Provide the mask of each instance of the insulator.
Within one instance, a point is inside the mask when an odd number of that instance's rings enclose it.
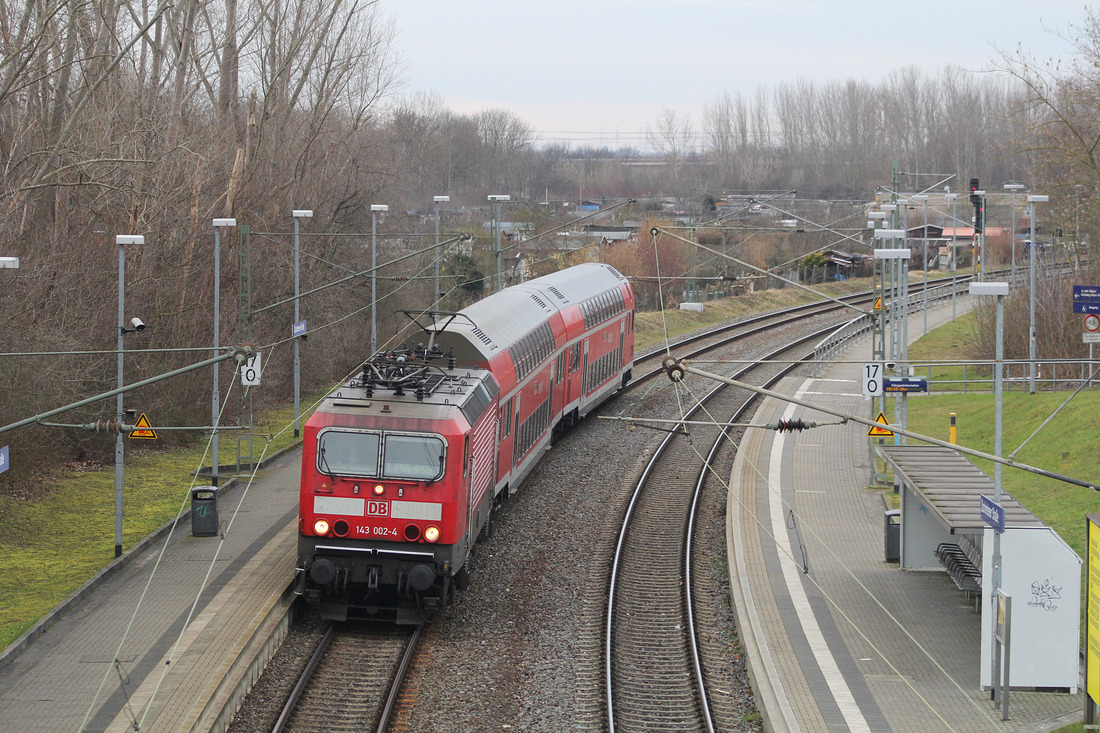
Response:
[[[794,419],[790,420],[781,420],[776,423],[771,423],[766,427],[776,430],[781,433],[786,432],[798,432],[816,427],[816,423],[805,421],[801,419]]]
[[[415,394],[417,401],[423,401],[425,394],[425,386],[423,381],[419,381],[416,386]]]

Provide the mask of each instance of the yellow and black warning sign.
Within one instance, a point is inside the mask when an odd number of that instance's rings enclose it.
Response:
[[[153,429],[146,415],[142,412],[134,426],[134,430],[129,433],[129,438],[138,439],[157,439],[157,435]]]
[[[894,432],[888,429],[889,423],[884,413],[880,411],[875,420],[876,425],[869,428],[866,436],[873,437],[894,437]]]

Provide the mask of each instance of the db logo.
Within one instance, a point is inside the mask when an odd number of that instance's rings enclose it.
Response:
[[[388,510],[389,506],[387,501],[367,501],[366,514],[369,516],[388,516]]]

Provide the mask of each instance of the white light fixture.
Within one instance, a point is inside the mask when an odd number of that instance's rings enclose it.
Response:
[[[510,201],[511,199],[510,195],[500,194],[490,195],[488,197],[488,201],[499,202],[503,202]]]
[[[300,219],[303,218],[313,218],[313,210],[292,210],[292,217]]]
[[[19,269],[19,257],[11,257],[5,256],[0,258],[0,269]]]
[[[909,259],[912,251],[908,248],[897,248],[895,249],[874,249],[874,259]]]
[[[1049,202],[1049,195],[1027,195],[1027,203],[1045,203]]]
[[[958,198],[958,194],[956,193],[946,193],[945,195],[944,193],[944,198],[948,200],[954,200]]]
[[[145,245],[145,239],[144,235],[116,235],[116,244],[121,246],[126,245]]]
[[[212,225],[217,228],[224,227],[233,227],[237,226],[237,222],[235,218],[216,218],[212,220]]]
[[[902,229],[876,229],[874,235],[875,237],[881,239],[893,239],[904,238],[906,235],[906,231]]]
[[[970,294],[980,296],[1006,296],[1009,292],[1009,283],[1001,281],[986,281],[970,283]]]
[[[450,201],[450,197],[447,195],[438,195],[433,197],[434,203],[445,203]]]
[[[1007,183],[1002,187],[1006,190],[1012,192],[1023,190],[1026,188],[1024,184]]]
[[[886,218],[886,213],[881,211],[872,211],[867,214],[869,219],[876,219],[880,220]]]
[[[371,204],[370,209],[373,212],[387,212],[389,208],[388,205]]]
[[[891,203],[889,204],[882,204],[881,207],[884,211],[891,212],[897,210],[897,204]]]

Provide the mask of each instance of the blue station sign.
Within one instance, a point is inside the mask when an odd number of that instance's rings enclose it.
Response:
[[[927,392],[927,381],[923,378],[884,378],[883,391],[887,393],[920,393]]]
[[[986,495],[982,495],[980,509],[981,516],[984,522],[991,527],[998,533],[1003,533],[1005,528],[1005,515],[1004,508],[999,504],[995,502]]]
[[[296,338],[305,335],[307,331],[307,320],[303,319],[303,320],[296,322],[292,324],[291,334],[292,338]]]
[[[1088,285],[1074,285],[1072,288],[1073,294],[1072,301],[1074,313],[1084,314],[1095,313],[1100,313],[1100,286]]]

